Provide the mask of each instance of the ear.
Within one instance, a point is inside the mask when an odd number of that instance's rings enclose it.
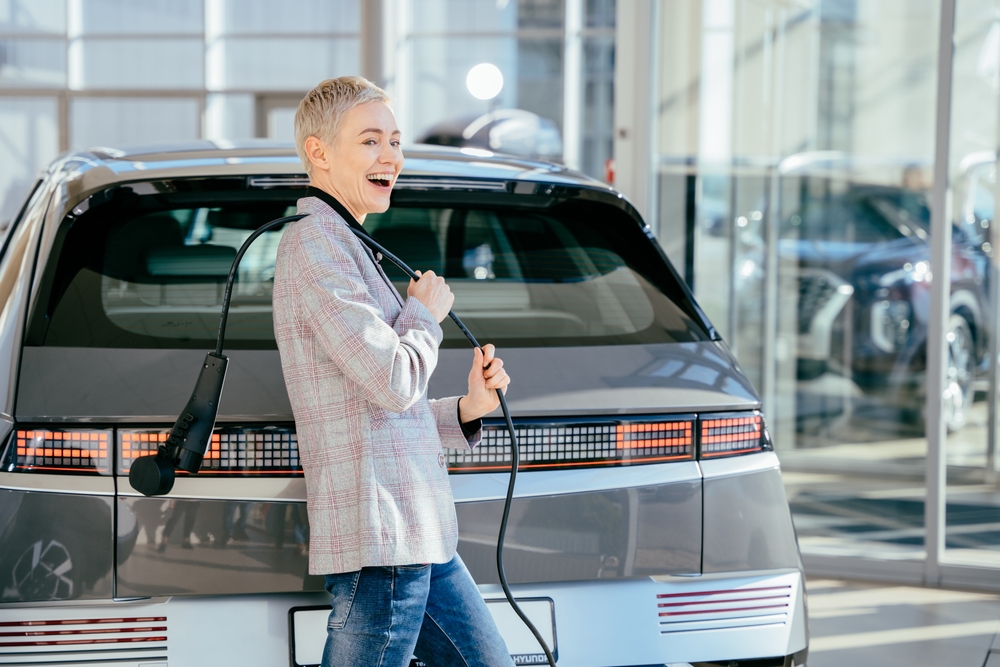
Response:
[[[329,171],[330,167],[329,154],[329,150],[328,146],[315,136],[310,136],[305,140],[304,147],[305,153],[313,167],[325,171]]]

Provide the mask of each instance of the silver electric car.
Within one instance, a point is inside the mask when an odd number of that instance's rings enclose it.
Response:
[[[261,236],[241,263],[228,326],[229,371],[216,430],[199,475],[180,475],[168,496],[142,497],[127,482],[131,461],[157,448],[189,396],[206,351],[213,350],[225,279],[238,247],[261,223],[293,213],[307,183],[292,145],[271,143],[217,144],[205,142],[164,149],[96,149],[64,155],[44,173],[5,235],[0,268],[0,665],[311,665],[320,662],[328,606],[321,578],[307,574],[309,530],[295,428],[272,331],[271,288],[280,229]],[[756,393],[631,204],[607,186],[557,166],[496,156],[484,150],[413,147],[394,191],[390,210],[365,222],[374,237],[414,267],[443,274],[456,294],[455,310],[481,341],[496,343],[514,380],[508,398],[520,439],[521,465],[506,543],[506,572],[517,597],[565,666],[706,665],[804,665],[808,645],[803,571],[780,473]],[[446,451],[461,530],[459,551],[474,576],[518,664],[541,664],[543,653],[503,600],[493,559],[510,461],[507,434],[499,418],[486,419],[483,443],[472,453]],[[430,396],[463,394],[472,351],[449,320]]]

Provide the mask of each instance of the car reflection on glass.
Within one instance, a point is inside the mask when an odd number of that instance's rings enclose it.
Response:
[[[926,350],[931,284],[929,193],[897,187],[833,181],[829,178],[801,177],[799,201],[784,204],[796,212],[781,219],[779,257],[797,264],[797,418],[801,429],[843,412],[849,401],[857,417],[877,420],[891,410],[897,413],[888,420],[919,431],[922,427],[926,376]],[[992,249],[986,239],[988,224],[979,218],[959,219],[952,227],[951,307],[947,324],[948,362],[945,419],[949,430],[962,429],[975,396],[976,380],[984,374],[989,333],[987,321],[987,268]]]

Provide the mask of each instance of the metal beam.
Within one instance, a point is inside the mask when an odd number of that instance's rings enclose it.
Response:
[[[582,116],[584,67],[582,31],[584,23],[584,0],[565,0],[565,26],[563,76],[564,85],[563,92],[563,162],[571,169],[580,169],[580,162],[582,138]]]
[[[652,127],[656,120],[651,112],[653,83],[651,73],[652,62],[653,0],[631,0],[616,3],[616,30],[614,124],[615,187],[627,197],[651,226],[655,233],[659,233],[655,212],[650,204],[655,176],[652,169]]]
[[[925,536],[926,559],[924,565],[925,582],[936,586],[942,581],[941,561],[945,551],[946,467],[946,448],[947,436],[943,410],[947,362],[946,332],[950,309],[950,281],[952,240],[951,225],[951,190],[949,180],[949,162],[955,11],[955,0],[942,0],[939,37],[934,177],[931,208],[931,298],[928,328],[926,388],[926,415],[927,457],[926,465]]]
[[[386,82],[384,60],[385,32],[383,0],[363,0],[360,4],[360,68],[362,76],[380,87],[386,87]]]

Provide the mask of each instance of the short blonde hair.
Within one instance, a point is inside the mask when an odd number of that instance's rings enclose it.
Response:
[[[388,103],[390,99],[386,92],[365,78],[354,76],[345,76],[323,81],[305,95],[298,107],[294,119],[294,133],[296,150],[308,174],[312,176],[312,166],[305,152],[304,143],[308,137],[315,136],[325,143],[331,144],[340,128],[345,114],[351,109],[362,104],[378,101]]]

